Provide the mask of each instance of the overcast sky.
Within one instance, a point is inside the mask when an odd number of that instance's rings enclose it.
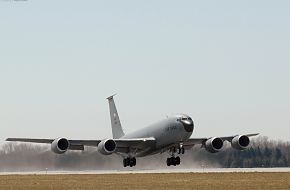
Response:
[[[56,1],[32,0],[24,1],[0,0],[0,137],[1,141],[9,137],[55,138],[60,136],[79,139],[97,139],[111,137],[111,132],[107,96],[118,93],[115,100],[125,132],[131,132],[175,113],[186,113],[194,119],[196,127],[192,137],[206,137],[258,132],[273,139],[290,140],[290,1],[245,0],[241,1],[149,1],[99,1],[95,0],[81,1],[68,0]]]

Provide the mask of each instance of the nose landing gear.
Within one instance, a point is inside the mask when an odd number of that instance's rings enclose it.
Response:
[[[136,158],[134,157],[130,158],[132,157],[126,157],[128,158],[124,158],[123,161],[123,166],[125,167],[130,166],[131,167],[136,166]]]
[[[185,151],[184,147],[180,147],[179,149],[178,147],[178,154],[184,154],[185,152]]]

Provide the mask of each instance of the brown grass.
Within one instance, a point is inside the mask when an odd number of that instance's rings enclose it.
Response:
[[[275,173],[183,173],[161,174],[100,174],[92,175],[94,174],[80,175],[8,175],[0,176],[0,189],[6,189],[4,190],[15,189],[31,190],[35,189],[40,190],[70,189],[75,190],[110,189],[114,190],[123,189],[139,189],[150,190],[155,189],[162,190],[179,189],[177,190],[190,189],[208,190],[212,189],[217,190],[243,190],[247,189],[256,190],[290,189],[290,173],[280,173]]]

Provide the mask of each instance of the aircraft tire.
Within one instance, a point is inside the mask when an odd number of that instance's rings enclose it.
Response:
[[[170,158],[167,158],[167,162],[166,160],[167,166],[170,166],[171,165]]]
[[[179,165],[180,163],[180,158],[181,157],[177,156],[174,161],[176,165]]]
[[[136,158],[134,156],[132,159],[133,166],[136,166]]]
[[[132,158],[128,158],[129,160],[129,166],[131,167],[135,166],[134,159]]]
[[[127,167],[127,158],[124,158],[123,161],[123,166],[126,167]]]
[[[171,165],[172,165],[176,166],[175,159],[175,157],[171,157],[170,160]]]
[[[181,160],[179,156],[175,157],[173,157],[167,158],[166,162],[167,166],[171,166],[171,165],[175,166],[180,164],[181,162]]]

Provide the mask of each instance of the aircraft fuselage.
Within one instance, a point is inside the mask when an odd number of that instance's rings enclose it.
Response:
[[[122,139],[139,138],[148,138],[153,137],[156,141],[156,143],[148,148],[149,149],[135,152],[135,156],[139,157],[160,152],[160,148],[161,149],[170,145],[175,144],[178,142],[183,142],[190,138],[194,128],[194,125],[192,120],[189,116],[182,114],[167,118],[137,131],[128,134],[120,138]]]

